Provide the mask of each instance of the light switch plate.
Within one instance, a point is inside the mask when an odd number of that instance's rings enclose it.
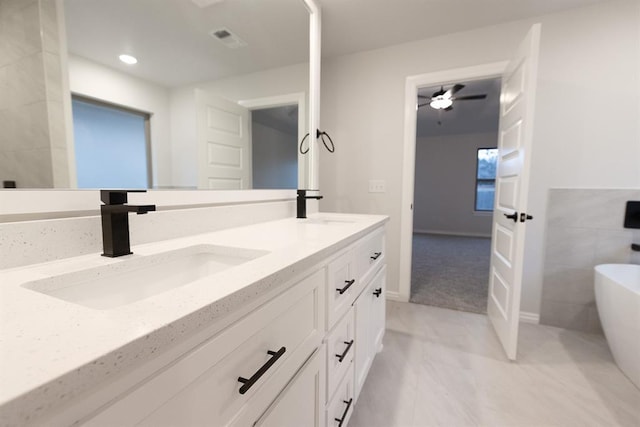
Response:
[[[370,180],[369,183],[369,193],[385,193],[386,189],[386,182],[383,180]]]

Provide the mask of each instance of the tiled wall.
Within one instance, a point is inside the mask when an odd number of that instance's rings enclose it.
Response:
[[[601,327],[596,307],[594,291],[594,266],[605,263],[633,263],[640,264],[640,254],[630,250],[631,242],[640,243],[640,229],[633,230],[623,228],[625,205],[628,200],[640,200],[640,190],[578,189],[551,189],[549,195],[546,234],[544,278],[542,296],[540,323],[550,325],[590,332],[601,333]]]
[[[69,186],[62,97],[62,74],[56,0],[0,0],[0,180],[15,180],[20,188],[45,188]]]

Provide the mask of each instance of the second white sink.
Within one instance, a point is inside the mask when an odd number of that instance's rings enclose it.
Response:
[[[172,251],[123,260],[117,263],[61,275],[24,284],[24,287],[47,295],[95,309],[109,309],[136,302],[215,274],[267,254],[267,251],[211,245],[198,245]]]

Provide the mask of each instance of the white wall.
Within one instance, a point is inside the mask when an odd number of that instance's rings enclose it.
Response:
[[[170,128],[169,99],[169,93],[168,89],[145,80],[134,77],[78,56],[69,55],[68,62],[70,89],[72,93],[150,113],[150,133],[152,152],[152,171],[153,187],[171,186]]]
[[[490,132],[416,138],[416,159],[414,201],[414,218],[413,227],[415,232],[424,232],[491,237],[492,217],[491,212],[475,212],[475,194],[477,159],[477,149],[482,148],[491,148],[497,146],[497,132]]]
[[[197,158],[197,144],[195,128],[195,115],[194,92],[196,88],[204,90],[232,101],[250,100],[301,92],[308,93],[309,85],[309,67],[307,63],[299,64],[210,82],[206,82],[173,89],[170,96],[171,108],[171,138],[174,142],[172,148],[174,163],[174,174],[173,178],[176,185],[197,187],[197,170],[192,162]]]
[[[321,166],[322,211],[378,213],[391,215],[387,241],[389,290],[392,294],[398,290],[402,164],[404,121],[404,85],[407,76],[507,60],[533,22],[542,22],[542,33],[529,210],[536,218],[528,226],[522,310],[539,314],[541,293],[546,196],[549,188],[562,186],[597,187],[631,187],[640,185],[640,133],[639,129],[640,105],[640,4],[634,0],[613,1],[529,20],[525,20],[324,60],[322,72],[322,129],[330,132],[337,145],[334,156],[322,151]],[[371,194],[367,192],[369,179],[386,179],[386,194]],[[599,94],[607,94],[613,105],[602,108],[596,101]]]

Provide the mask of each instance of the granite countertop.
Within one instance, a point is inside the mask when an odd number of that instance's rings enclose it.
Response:
[[[133,255],[116,258],[101,257],[98,253],[0,271],[0,425],[21,425],[38,418],[101,384],[111,376],[133,369],[206,325],[220,320],[277,289],[296,276],[385,222],[388,217],[375,215],[317,214],[306,220],[284,219],[193,236],[141,245],[132,246]],[[144,262],[146,257],[195,245],[218,245],[268,252],[262,256],[216,274],[216,287],[204,278],[138,301],[108,309],[95,309],[50,296],[24,287],[26,283],[104,266],[115,270],[124,261]],[[321,219],[339,220],[328,224]]]

